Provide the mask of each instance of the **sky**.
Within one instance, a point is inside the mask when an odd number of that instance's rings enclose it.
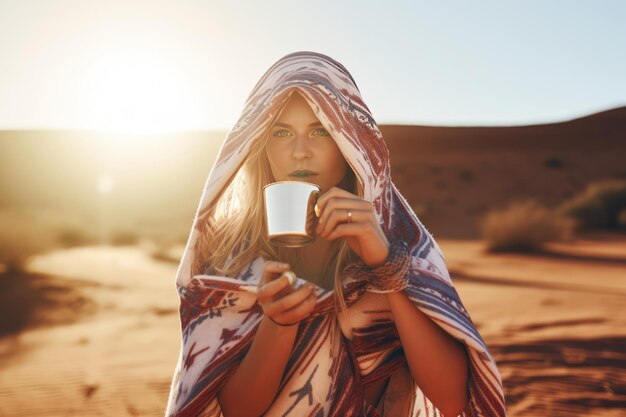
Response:
[[[485,126],[539,124],[562,121],[626,105],[625,1],[536,0],[514,1],[327,1],[303,2],[279,0],[255,1],[191,1],[0,0],[0,129],[79,129],[146,133],[197,130],[230,130],[238,119],[247,96],[262,74],[279,58],[297,50],[322,52],[342,63],[351,73],[378,124],[407,124],[449,126]]]

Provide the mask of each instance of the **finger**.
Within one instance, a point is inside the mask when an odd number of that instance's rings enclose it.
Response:
[[[319,196],[316,202],[320,212],[322,212],[327,203],[329,199],[334,198],[344,198],[354,200],[356,199],[361,200],[360,197],[341,188],[335,186]]]
[[[272,316],[273,319],[277,320],[282,323],[293,323],[301,320],[307,317],[314,311],[317,304],[317,297],[315,293],[313,293],[304,300],[299,304],[292,308]]]
[[[299,280],[294,285],[290,286],[289,285],[285,287],[281,290],[276,293],[273,298],[277,299],[285,296],[293,292],[306,285],[311,283],[306,280],[302,278],[298,278]]]
[[[280,313],[290,309],[295,306],[299,304],[307,298],[313,293],[313,285],[306,285],[279,299],[275,301],[270,303],[264,310],[264,314],[268,316],[273,316]]]
[[[319,235],[325,237],[329,234],[340,224],[370,223],[375,221],[373,214],[371,211],[348,209],[335,209],[328,217],[327,222],[320,227]],[[352,211],[351,222],[348,223],[349,220],[348,211]]]
[[[369,232],[371,227],[371,223],[353,223],[349,224],[343,223],[335,227],[332,232],[325,236],[325,240],[332,240],[341,237],[353,236],[357,236],[362,235]]]
[[[338,210],[367,211],[374,211],[371,203],[366,200],[334,197],[331,197],[321,209],[321,215],[318,221],[318,226],[324,226],[334,211]]]
[[[292,271],[286,271],[276,279],[275,279],[257,288],[257,300],[262,301],[268,300],[274,297],[282,291],[285,290],[286,293],[291,292],[293,286],[290,280],[286,274],[289,273],[293,274],[295,276]]]
[[[266,261],[264,265],[263,272],[259,285],[260,286],[265,284],[278,277],[285,271],[289,269],[289,264],[281,262],[275,261]]]

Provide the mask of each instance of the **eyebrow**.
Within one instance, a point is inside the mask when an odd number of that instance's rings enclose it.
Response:
[[[277,122],[273,124],[275,125],[273,126],[288,127],[293,127],[290,125],[285,123]],[[312,126],[322,125],[322,123],[318,121],[319,122],[314,122],[309,124],[308,127],[314,127]]]

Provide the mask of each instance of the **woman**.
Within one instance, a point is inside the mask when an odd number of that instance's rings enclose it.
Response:
[[[181,349],[168,400],[166,416],[409,416],[426,415],[503,417],[506,413],[501,379],[495,363],[459,297],[450,278],[440,248],[391,181],[388,151],[385,142],[350,73],[339,63],[324,54],[304,51],[283,56],[265,73],[248,98],[239,121],[228,134],[209,175],[177,275],[182,335]],[[317,183],[322,188],[317,203],[319,214],[315,243],[300,249],[287,249],[271,245],[266,236],[262,190],[264,184],[287,179]],[[298,281],[292,285],[285,275],[291,269]]]

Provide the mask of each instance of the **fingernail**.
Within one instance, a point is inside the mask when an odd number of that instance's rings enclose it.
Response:
[[[287,271],[285,272],[284,273],[284,277],[285,275],[290,285],[294,285],[297,281],[297,276],[291,271]]]

